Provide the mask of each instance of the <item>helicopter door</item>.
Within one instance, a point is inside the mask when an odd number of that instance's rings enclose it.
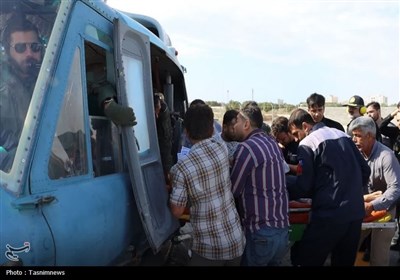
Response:
[[[149,243],[155,253],[159,251],[161,246],[179,227],[179,222],[171,213],[168,206],[168,196],[160,156],[155,125],[155,117],[153,105],[153,94],[151,84],[150,49],[150,43],[147,36],[142,35],[128,27],[117,19],[114,19],[114,48],[116,61],[118,101],[133,107],[138,124],[133,127],[122,128],[124,153],[127,157],[128,164],[133,191],[136,202]]]

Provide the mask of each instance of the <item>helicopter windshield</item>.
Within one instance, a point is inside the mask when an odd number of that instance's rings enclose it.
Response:
[[[47,44],[50,37],[61,1],[57,0],[17,0],[13,1],[5,0],[0,0],[0,28],[1,32],[0,79],[0,170],[9,173],[13,165],[15,156],[19,146],[22,142],[21,137],[23,130],[31,124],[26,119],[33,95],[35,94],[35,88],[38,78],[46,50]]]

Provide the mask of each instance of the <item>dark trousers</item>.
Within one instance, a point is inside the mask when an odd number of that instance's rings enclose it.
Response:
[[[310,221],[301,240],[293,245],[291,252],[291,256],[292,264],[296,266],[323,266],[330,253],[331,255],[331,266],[353,266],[355,261],[361,232],[362,220],[343,223],[324,221]]]

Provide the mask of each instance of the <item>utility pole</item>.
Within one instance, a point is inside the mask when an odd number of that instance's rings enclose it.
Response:
[[[251,100],[254,101],[254,89],[252,87],[252,96]]]

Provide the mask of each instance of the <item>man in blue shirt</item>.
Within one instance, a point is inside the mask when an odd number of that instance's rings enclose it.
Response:
[[[362,221],[365,213],[364,209],[363,190],[367,186],[370,169],[352,141],[345,132],[325,126],[322,122],[316,124],[309,113],[301,109],[296,109],[290,116],[288,125],[292,135],[300,141],[298,149],[298,157],[301,167],[297,175],[296,186],[296,193],[301,197],[312,199],[312,215],[301,240],[292,247],[292,263],[297,266],[322,266],[330,253],[331,255],[331,266],[353,266],[355,261],[360,235]]]

